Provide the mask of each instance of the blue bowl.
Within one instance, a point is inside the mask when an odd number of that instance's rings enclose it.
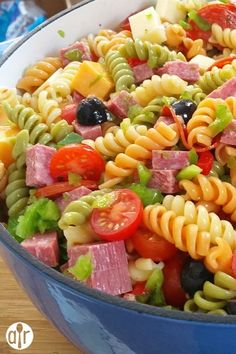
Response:
[[[129,302],[91,289],[66,277],[54,270],[42,264],[24,250],[7,232],[0,224],[0,253],[16,278],[22,285],[34,304],[45,316],[65,336],[76,346],[86,353],[97,354],[169,354],[173,353],[184,354],[231,354],[236,352],[236,316],[229,316],[223,317],[214,315],[192,314],[171,310],[166,310],[133,302]],[[14,87],[24,68],[44,55],[49,54],[90,32],[97,32],[101,26],[111,28],[123,18],[129,14],[155,2],[151,0],[119,0],[98,0],[83,2],[77,7],[62,13],[39,27],[10,50],[0,62],[0,84]],[[66,35],[63,39],[57,34],[58,30],[64,30]]]

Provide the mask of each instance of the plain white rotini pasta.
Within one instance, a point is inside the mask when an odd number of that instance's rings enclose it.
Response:
[[[55,123],[61,120],[61,108],[60,108],[58,103],[56,100],[50,99],[48,97],[48,92],[45,90],[41,92],[40,93],[38,97],[38,109],[45,122],[46,122],[50,127],[52,123]]]
[[[55,91],[57,95],[64,98],[66,97],[72,93],[72,82],[76,75],[79,69],[81,63],[79,62],[74,61],[74,62],[69,63],[63,70],[55,79],[52,83],[51,86]]]
[[[223,47],[227,47],[232,49],[236,49],[236,31],[234,28],[233,30],[229,28],[223,29],[218,24],[214,23],[212,26],[212,35],[209,41],[212,43],[217,44],[219,44]]]

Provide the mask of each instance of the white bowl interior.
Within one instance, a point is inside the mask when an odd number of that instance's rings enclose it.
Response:
[[[16,83],[26,68],[45,56],[56,55],[59,49],[72,43],[82,37],[90,33],[96,33],[102,28],[114,29],[125,17],[136,11],[149,6],[155,5],[156,0],[93,0],[84,6],[78,7],[64,15],[59,17],[55,20],[50,22],[32,35],[19,47],[13,52],[0,68],[0,86],[15,87]],[[58,33],[59,30],[64,31],[66,37],[62,38]]]

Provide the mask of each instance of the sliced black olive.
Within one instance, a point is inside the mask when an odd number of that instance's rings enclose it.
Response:
[[[236,299],[232,300],[229,300],[228,299],[226,308],[228,313],[231,314],[236,315]]]
[[[184,265],[181,275],[181,284],[184,290],[191,296],[193,296],[196,291],[201,290],[202,290],[204,282],[208,280],[209,281],[213,281],[213,274],[209,272],[201,261],[197,261],[190,258],[187,261]]]
[[[184,123],[187,123],[191,118],[193,114],[197,108],[197,106],[193,101],[189,100],[185,99],[187,100],[180,100],[173,103],[172,106],[176,114],[182,116]]]
[[[106,108],[106,107],[102,101],[95,97],[91,97],[84,99],[78,104],[76,115],[78,123],[82,125],[95,125],[103,123],[111,119],[110,115]]]

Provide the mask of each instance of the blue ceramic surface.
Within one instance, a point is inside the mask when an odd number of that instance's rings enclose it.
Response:
[[[89,354],[169,354],[173,353],[184,354],[229,354],[236,353],[236,316],[221,317],[212,315],[188,314],[178,311],[165,310],[123,300],[117,297],[113,297],[91,289],[68,278],[39,262],[25,251],[20,245],[16,243],[0,224],[0,256],[4,259],[35,305],[60,331],[64,335],[80,349]],[[26,39],[24,39],[10,51],[0,64],[0,68],[4,61],[9,59],[16,49],[24,43]],[[96,0],[105,6],[106,0]],[[33,34],[38,32],[38,28]],[[92,2],[88,1],[84,4]]]

